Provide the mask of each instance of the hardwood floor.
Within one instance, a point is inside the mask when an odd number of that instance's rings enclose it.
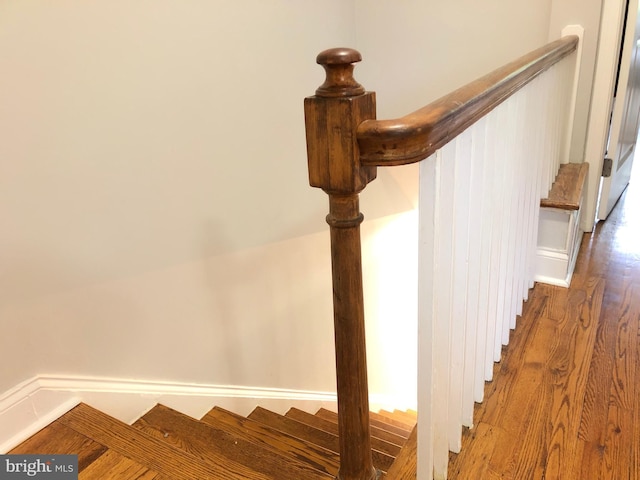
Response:
[[[636,480],[640,479],[640,267],[640,174],[636,176],[608,220],[599,224],[593,234],[585,234],[571,286],[567,289],[536,284],[508,347],[504,348],[502,361],[495,366],[494,381],[487,384],[484,403],[476,405],[475,428],[465,431],[461,453],[450,457],[449,478],[454,480],[489,479],[539,480]]]
[[[12,450],[10,454],[78,454],[79,480],[333,480],[339,472],[339,440],[337,434],[337,415],[322,408],[315,415],[292,408],[284,416],[258,407],[246,418],[215,406],[200,421],[162,405],[156,405],[130,426],[86,404],[82,403]],[[373,465],[389,480],[416,479],[417,417],[415,412],[381,412],[378,418],[372,455]],[[380,437],[389,434],[397,443],[391,444]],[[400,424],[403,428],[402,436],[393,432]]]

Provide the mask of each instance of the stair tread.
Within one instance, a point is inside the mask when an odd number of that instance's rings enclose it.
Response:
[[[259,422],[298,437],[322,446],[334,452],[339,452],[339,442],[337,434],[334,434],[327,431],[316,428],[311,425],[298,421],[292,418],[281,415],[260,407],[256,407],[248,416],[248,418]]]
[[[417,426],[415,426],[412,431],[407,442],[391,467],[388,471],[385,480],[415,480],[417,477]]]
[[[216,463],[231,461],[266,475],[270,478],[306,480],[324,480],[334,477],[326,472],[319,471],[307,464],[258,445],[250,440],[244,432],[239,431],[231,433],[225,429],[225,425],[212,426],[164,406],[158,405],[133,424],[144,432],[192,454],[205,461]]]
[[[373,449],[395,456],[400,450],[406,441],[403,437],[372,427],[371,432],[371,444]],[[314,428],[333,434],[337,437],[339,433],[337,423],[331,422],[304,411],[292,407],[286,414],[285,417],[289,418],[308,425]]]
[[[107,447],[79,433],[56,420],[10,451],[9,454],[68,454],[72,453],[78,455],[78,469],[81,472],[90,464],[107,451]]]
[[[403,438],[403,445],[410,434],[410,429],[402,428],[396,426],[385,422],[379,415],[373,412],[369,412],[370,419],[371,435],[373,436],[378,434],[380,432],[374,433],[374,430],[379,429],[399,436]],[[316,412],[315,416],[331,422],[337,425],[338,423],[338,414],[329,410],[321,408]]]
[[[258,407],[246,418],[215,406],[199,421],[159,404],[131,426],[85,404],[81,404],[10,451],[11,454],[78,454],[79,480],[100,480],[107,478],[126,480],[276,480],[333,480],[337,474],[339,465],[338,427],[336,423],[292,407],[286,417]],[[386,474],[387,480],[415,479],[416,427],[407,440],[372,425],[372,434],[387,435],[406,447],[372,436],[372,454],[374,466]],[[385,412],[378,415],[397,419],[398,423],[411,422],[413,412]],[[327,410],[320,414],[338,419],[336,414]]]
[[[411,431],[417,422],[415,418],[405,414],[397,410],[392,412],[383,409],[376,413],[382,416],[387,420],[398,424],[398,426],[401,426]]]
[[[231,461],[225,461],[218,464],[211,462],[204,462],[196,456],[172,446],[116,419],[85,404],[80,404],[59,419],[61,423],[128,458],[152,470],[159,472],[173,480],[217,480],[223,478],[227,480],[268,480],[274,478]]]
[[[214,427],[222,428],[233,434],[243,434],[250,440],[261,446],[307,463],[316,469],[335,476],[339,467],[339,456],[336,452],[281,431],[259,422],[236,414],[219,407],[214,407],[200,420]]]
[[[327,420],[295,408],[291,408],[285,415],[286,416],[329,432],[338,435],[338,427],[337,422]],[[371,436],[393,444],[402,447],[406,441],[406,438],[396,434],[371,426]]]
[[[103,480],[108,478],[112,479],[141,480],[160,480],[167,477],[162,477],[158,472],[151,470],[144,466],[124,456],[113,450],[108,450],[82,472],[79,477],[82,480]]]
[[[579,164],[575,163],[561,164],[558,173],[547,198],[541,199],[540,203],[541,207],[554,208],[566,210],[578,210],[580,207],[583,189],[588,172],[589,163],[584,162]]]
[[[337,435],[285,416],[283,416],[261,407],[257,407],[248,417],[248,418],[307,441],[337,453],[339,452],[339,440]],[[372,454],[374,466],[380,470],[385,471],[390,467],[394,460],[396,455],[400,453],[401,447],[376,438],[371,438]]]
[[[391,412],[395,415],[399,415],[401,418],[405,418],[409,421],[413,423],[417,423],[417,412],[412,410],[406,410],[404,411],[396,409]]]
[[[371,412],[370,419],[378,421],[390,426],[396,427],[407,433],[407,438],[408,438],[416,422],[411,422],[402,419],[390,412]]]

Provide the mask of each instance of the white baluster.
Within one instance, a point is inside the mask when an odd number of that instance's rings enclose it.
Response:
[[[482,247],[487,235],[487,229],[482,227],[486,205],[484,188],[486,119],[485,117],[471,127],[470,177],[469,234],[468,272],[467,307],[464,374],[464,382],[462,420],[464,426],[473,427],[474,402],[478,383],[484,388],[484,380],[482,364],[478,359],[478,343],[480,334],[484,327],[481,322],[486,316],[480,311]],[[476,376],[479,371],[480,377],[479,383]]]
[[[456,453],[460,451],[461,441],[463,390],[467,308],[469,233],[469,212],[471,176],[471,144],[472,138],[471,131],[467,129],[455,139],[455,156],[453,160],[454,167],[452,180],[453,199],[451,210],[453,217],[453,262],[451,332],[451,355],[449,415],[449,438],[450,450]]]
[[[448,420],[450,413],[450,374],[452,323],[453,254],[453,221],[452,208],[454,200],[455,178],[455,142],[450,142],[437,152],[439,181],[437,192],[436,209],[436,221],[439,225],[436,229],[434,275],[437,280],[434,285],[435,300],[434,333],[437,340],[434,346],[434,359],[435,363],[434,378],[434,397],[441,400],[435,404],[437,413],[434,412],[434,470],[447,472],[449,439],[448,432]]]
[[[500,257],[503,223],[502,217],[504,200],[503,189],[501,188],[504,177],[504,158],[501,151],[499,141],[506,124],[507,115],[506,104],[501,104],[488,118],[490,127],[487,140],[487,157],[491,163],[492,169],[490,189],[486,192],[491,198],[491,208],[487,220],[491,225],[491,244],[490,260],[488,271],[488,287],[487,291],[488,301],[485,355],[485,380],[490,381],[493,377],[494,347],[498,318],[498,306],[501,296],[499,285]]]
[[[567,60],[543,73],[420,165],[420,190],[419,371],[419,478],[447,478],[448,451],[460,451],[462,426],[473,426],[474,403],[483,401],[485,381],[493,378],[494,362],[500,360],[503,345],[508,343],[510,333],[532,286],[540,200],[547,192],[565,153],[569,92],[573,82],[573,61]]]

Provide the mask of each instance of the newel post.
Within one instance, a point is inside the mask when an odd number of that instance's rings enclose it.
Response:
[[[376,167],[360,166],[356,132],[357,126],[364,120],[375,118],[375,94],[364,89],[353,77],[353,63],[361,60],[360,52],[350,49],[331,49],[320,53],[316,61],[326,69],[326,80],[316,91],[316,96],[305,98],[305,117],[310,185],[324,190],[329,195],[329,211],[327,222],[330,226],[332,267],[340,455],[339,480],[373,480],[379,475],[373,467],[371,451],[364,317],[360,228],[363,217],[359,210],[359,192],[376,177]]]

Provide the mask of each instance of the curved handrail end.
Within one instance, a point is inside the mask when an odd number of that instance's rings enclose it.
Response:
[[[366,120],[357,127],[357,136],[361,164],[371,166],[401,165],[417,162],[428,157],[532,80],[556,63],[575,51],[580,38],[575,35],[569,35],[546,45],[470,83],[418,110],[400,118],[391,120]]]

